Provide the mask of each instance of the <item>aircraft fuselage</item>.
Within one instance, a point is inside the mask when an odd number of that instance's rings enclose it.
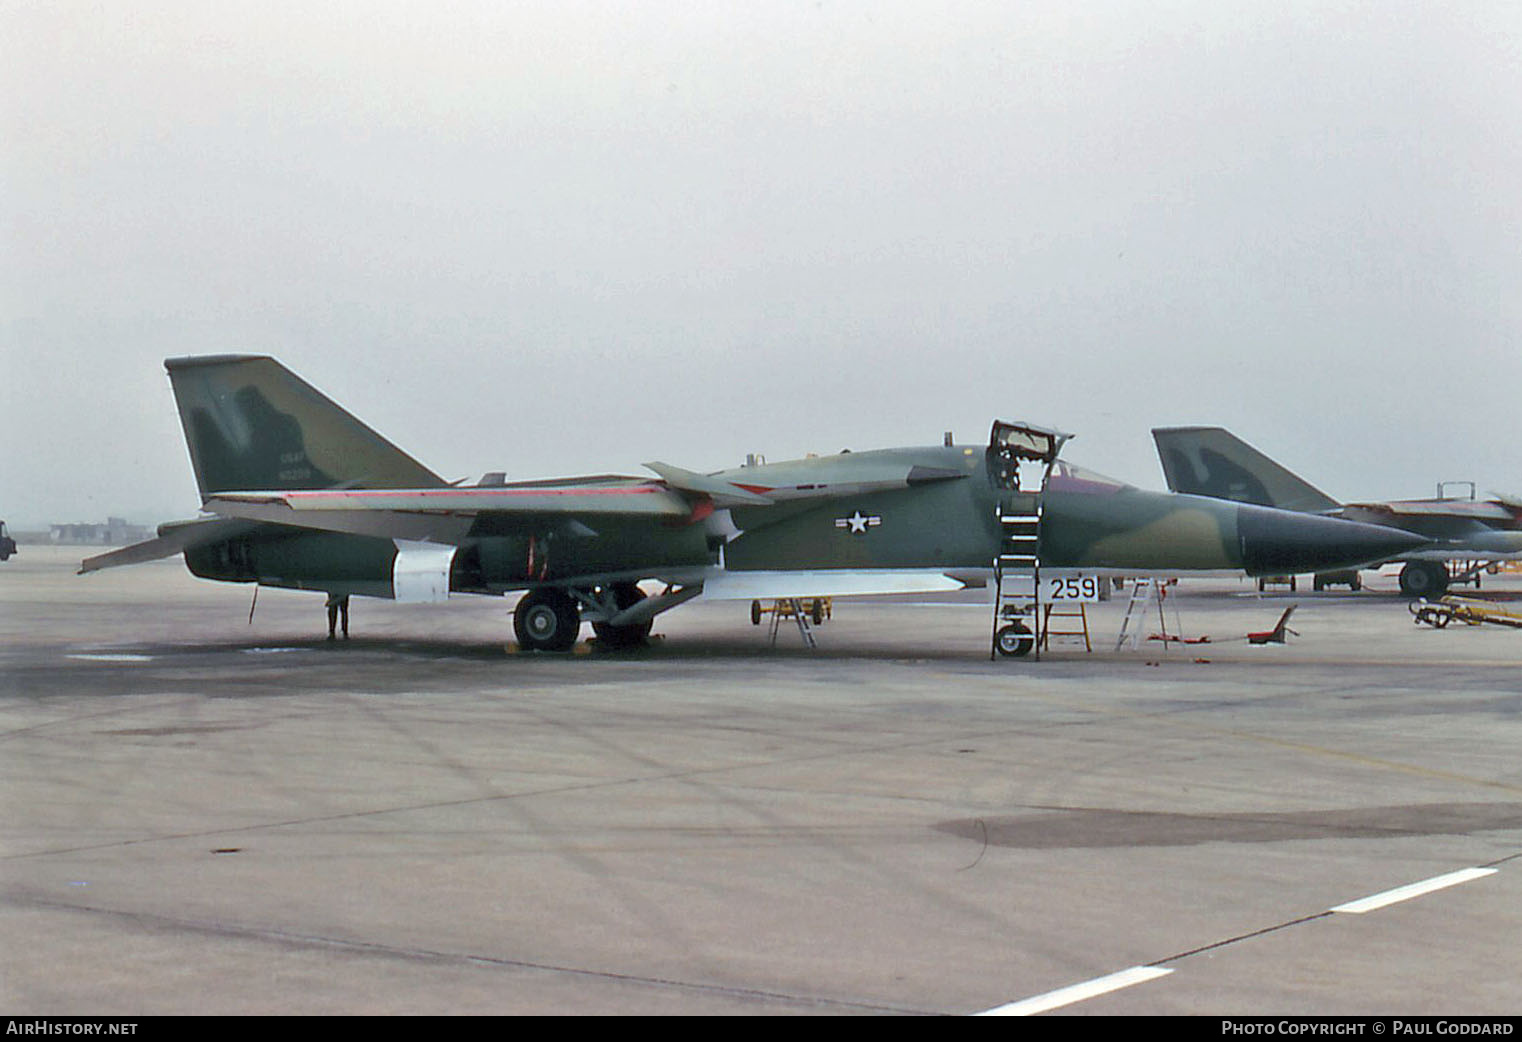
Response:
[[[731,572],[909,569],[970,573],[990,570],[1001,539],[1000,513],[1032,506],[1035,495],[1004,486],[980,447],[950,446],[847,454],[721,472],[716,479],[772,490],[804,489],[798,498],[671,521],[604,517],[576,519],[477,518],[449,565],[448,586],[452,592],[494,594],[534,587],[652,579],[690,583],[718,568]],[[1244,571],[1252,575],[1353,565],[1391,551],[1389,540],[1410,544],[1388,530],[1201,497],[1145,491],[1059,463],[1046,494],[1041,554],[1043,567],[1127,574]],[[383,538],[264,523],[240,535],[186,551],[190,571],[204,578],[385,597],[392,596],[398,544]],[[933,479],[896,488],[852,494],[808,495],[841,483],[878,464],[933,474]]]

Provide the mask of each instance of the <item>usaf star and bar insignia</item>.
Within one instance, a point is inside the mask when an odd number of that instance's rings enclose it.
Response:
[[[881,516],[873,515],[874,516],[863,515],[858,509],[851,516],[834,519],[835,528],[848,529],[852,535],[863,535],[871,528],[881,525],[882,521]]]

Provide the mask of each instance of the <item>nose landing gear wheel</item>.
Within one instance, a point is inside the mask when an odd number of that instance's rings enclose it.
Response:
[[[1034,638],[1029,629],[1023,623],[1018,622],[1002,627],[996,635],[996,648],[1002,656],[1023,657],[1031,651],[1034,645]]]

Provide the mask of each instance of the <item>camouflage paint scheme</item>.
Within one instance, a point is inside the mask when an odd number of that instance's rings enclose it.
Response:
[[[447,562],[449,591],[489,594],[555,587],[594,605],[598,593],[653,579],[694,592],[715,576],[798,573],[799,597],[816,593],[820,574],[892,573],[870,592],[900,576],[937,573],[975,582],[989,574],[1001,540],[1000,512],[1030,506],[1034,497],[1005,486],[991,446],[942,446],[855,452],[700,474],[650,463],[658,478],[602,476],[510,484],[493,474],[472,487],[451,486],[276,362],[263,356],[213,356],[166,361],[205,508],[218,517],[160,527],[159,539],[85,561],[84,571],[183,552],[191,572],[208,579],[386,597],[401,589],[397,570],[409,548],[454,548]],[[1046,493],[1042,567],[1133,575],[1244,571],[1253,574],[1349,565],[1410,547],[1416,540],[1389,530],[1207,498],[1144,491],[1058,461]]]

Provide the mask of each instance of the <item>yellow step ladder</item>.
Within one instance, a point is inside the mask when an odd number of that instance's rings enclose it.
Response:
[[[1093,652],[1084,604],[1079,602],[1064,605],[1051,603],[1044,605],[1044,617],[1040,640],[1042,648],[1049,649],[1051,637],[1068,638],[1082,638],[1086,652]],[[1076,626],[1076,628],[1062,628],[1063,622],[1058,623],[1058,628],[1053,628],[1053,619],[1067,620],[1067,626]]]

